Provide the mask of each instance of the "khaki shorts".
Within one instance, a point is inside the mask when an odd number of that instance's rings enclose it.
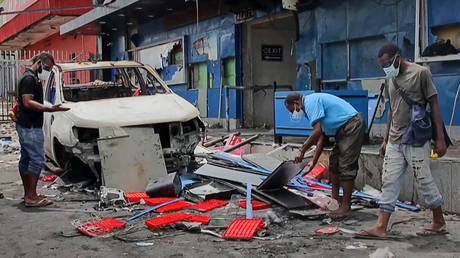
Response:
[[[342,126],[337,132],[335,139],[336,142],[331,154],[329,162],[329,168],[332,173],[340,173],[340,180],[346,181],[356,179],[358,168],[358,161],[365,135],[365,123],[361,113],[359,113]]]

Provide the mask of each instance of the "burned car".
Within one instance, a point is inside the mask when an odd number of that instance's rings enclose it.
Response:
[[[131,61],[119,61],[115,62],[92,62],[59,64],[54,66],[48,78],[44,92],[44,102],[48,105],[61,104],[71,109],[65,112],[44,113],[45,154],[52,162],[64,169],[68,169],[74,166],[89,168],[96,178],[101,182],[101,157],[98,142],[101,128],[130,128],[135,127],[152,128],[154,133],[158,135],[167,172],[184,172],[192,158],[193,152],[200,139],[201,133],[205,129],[199,117],[199,111],[190,103],[172,92],[152,67]]]

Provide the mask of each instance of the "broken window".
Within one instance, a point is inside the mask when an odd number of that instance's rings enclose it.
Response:
[[[161,77],[168,85],[181,84],[186,83],[184,55],[185,54],[183,42],[184,42],[183,38],[177,38],[179,39],[174,39],[167,42],[156,45],[135,49],[135,60],[151,66],[159,73]]]
[[[140,67],[130,67],[126,68],[95,69],[89,70],[63,72],[63,79],[62,77],[64,99],[73,102],[103,99],[127,97],[142,95],[151,95],[165,93],[167,92],[154,75],[149,72],[145,69]]]

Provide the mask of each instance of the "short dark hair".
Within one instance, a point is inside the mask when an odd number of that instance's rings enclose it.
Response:
[[[292,92],[294,93],[290,93],[287,97],[286,95],[285,101],[285,105],[289,104],[293,104],[297,101],[302,99],[303,95],[297,92]]]
[[[40,54],[39,57],[41,61],[48,60],[50,60],[54,66],[55,63],[54,58],[51,54],[44,52]]]
[[[33,57],[32,58],[31,60],[33,65],[35,63],[39,60],[42,61],[46,60],[50,60],[54,66],[55,63],[54,58],[51,54],[44,52],[39,54],[38,54]]]
[[[32,64],[36,63],[39,59],[40,55],[35,55],[34,58],[33,56],[31,60]]]
[[[388,54],[389,57],[392,57],[399,53],[400,55],[401,53],[401,49],[396,45],[392,43],[388,43],[388,44],[383,45],[380,50],[379,49],[378,56],[379,58],[383,56],[384,54]]]

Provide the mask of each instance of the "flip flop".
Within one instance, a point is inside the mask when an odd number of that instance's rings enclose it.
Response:
[[[439,229],[435,229],[425,228],[421,231],[417,232],[416,233],[417,236],[424,236],[422,237],[431,236],[440,235],[444,235],[449,233],[446,228],[446,225],[445,225]]]
[[[47,196],[43,194],[38,194],[37,192],[37,196],[40,198],[46,198]],[[22,200],[24,200],[24,197],[22,197]]]
[[[53,202],[47,199],[42,199],[38,201],[37,202],[31,203],[24,202],[26,208],[27,207],[43,207],[53,204]]]
[[[354,238],[359,239],[363,239],[380,240],[386,240],[390,239],[388,237],[384,237],[373,234],[370,232],[366,230],[362,230],[358,232],[357,232],[354,234]]]

